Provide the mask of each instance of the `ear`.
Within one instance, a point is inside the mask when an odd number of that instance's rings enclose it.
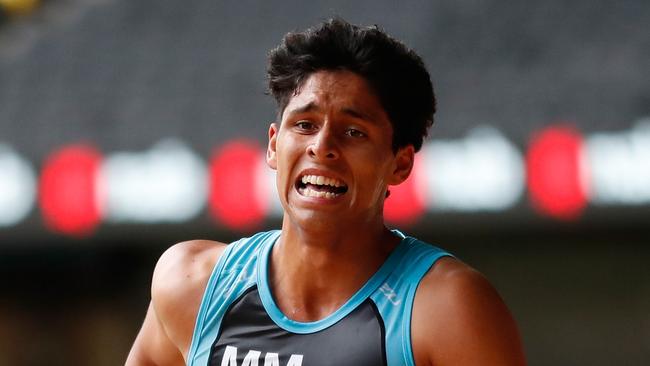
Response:
[[[269,129],[268,134],[269,138],[266,155],[266,161],[268,166],[274,170],[278,169],[277,168],[276,147],[278,128],[277,123],[271,123]]]
[[[398,185],[405,181],[409,176],[412,170],[414,162],[415,151],[413,145],[408,145],[401,148],[397,151],[395,158],[393,171],[388,182],[390,186],[391,185]]]

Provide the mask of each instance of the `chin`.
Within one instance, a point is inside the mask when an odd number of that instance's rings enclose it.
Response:
[[[305,210],[302,212],[295,212],[298,210],[291,210],[294,212],[285,211],[285,215],[288,215],[290,221],[303,229],[311,231],[334,230],[340,227],[345,220],[342,216],[335,213],[328,213],[309,210]]]

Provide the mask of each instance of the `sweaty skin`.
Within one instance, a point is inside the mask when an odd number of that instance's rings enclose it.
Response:
[[[284,211],[281,236],[271,253],[270,282],[277,305],[287,317],[299,321],[316,321],[335,311],[365,283],[379,267],[399,241],[384,225],[383,204],[388,186],[403,183],[413,167],[414,149],[408,146],[392,152],[392,126],[376,96],[363,78],[349,71],[317,71],[306,79],[285,108],[281,121],[270,125],[267,164],[277,171],[277,189]],[[465,264],[453,258],[442,258],[424,277],[416,293],[412,316],[412,348],[417,366],[476,365],[524,365],[525,361],[519,334],[512,316],[495,290],[483,276]],[[152,300],[144,322],[127,360],[126,365],[182,365],[186,363],[196,316],[208,278],[225,245],[209,241],[191,241],[174,245],[162,255],[155,269],[152,284]],[[338,186],[335,194],[327,196],[310,191],[302,176],[322,176]]]

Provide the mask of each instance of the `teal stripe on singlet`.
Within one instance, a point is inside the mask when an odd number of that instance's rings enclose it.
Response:
[[[403,238],[402,243],[405,253],[394,267],[390,275],[372,295],[371,298],[375,303],[384,322],[386,331],[386,349],[388,366],[414,366],[414,360],[411,341],[411,318],[413,303],[418,285],[426,274],[440,258],[452,255],[442,250],[412,237],[407,236],[396,230],[392,230]]]
[[[249,238],[244,238],[228,245],[219,259],[209,279],[197,316],[191,344],[188,356],[188,365],[207,365],[211,346],[219,331],[222,319],[229,306],[250,287],[255,285],[256,273],[256,264],[259,250],[264,243],[269,241],[274,242],[280,234],[279,230],[259,233]]]

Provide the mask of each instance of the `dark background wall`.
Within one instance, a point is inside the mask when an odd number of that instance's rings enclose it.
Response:
[[[104,152],[148,150],[155,142],[172,137],[182,140],[204,159],[225,142],[243,137],[264,143],[267,125],[275,116],[274,102],[265,94],[265,55],[287,31],[303,29],[336,14],[360,24],[377,24],[419,52],[431,71],[440,105],[431,141],[459,139],[475,126],[489,124],[525,153],[535,132],[558,122],[568,122],[585,136],[625,131],[650,114],[650,78],[646,77],[650,52],[650,5],[645,1],[524,1],[507,3],[496,1],[336,1],[332,2],[198,1],[50,0],[24,17],[5,17],[0,24],[0,143],[8,145],[40,171],[49,153],[66,144],[87,140]],[[631,204],[587,205],[583,214],[568,221],[539,214],[525,196],[513,207],[495,212],[430,211],[415,223],[406,226],[408,232],[450,250],[488,276],[510,306],[520,326],[530,365],[644,365],[650,363],[650,268],[650,205],[646,202]],[[0,228],[0,365],[110,365],[122,363],[145,313],[151,271],[157,257],[173,242],[199,237],[230,241],[250,231],[231,230],[205,212],[185,222],[173,224],[103,223],[83,237],[65,235],[48,229],[36,204],[21,222]],[[269,217],[258,228],[278,227],[278,216]]]

